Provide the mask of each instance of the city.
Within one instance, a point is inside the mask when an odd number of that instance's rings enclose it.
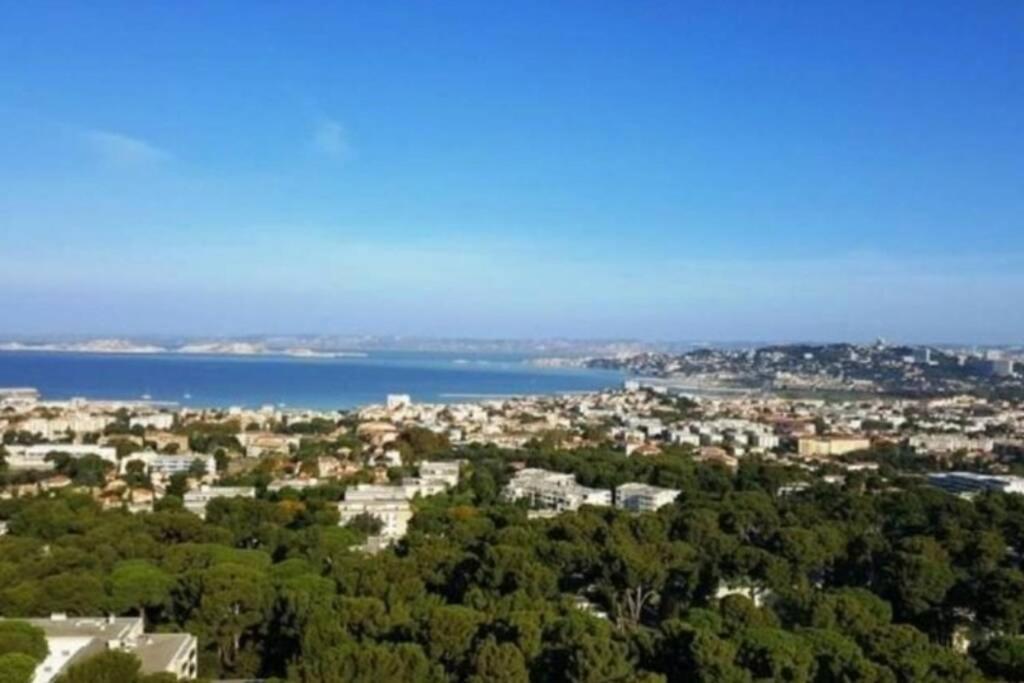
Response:
[[[1024,683],[1024,2],[648,0],[185,2],[0,0],[0,683]]]
[[[1024,492],[1024,402],[967,394],[916,398],[870,395],[855,399],[781,396],[763,392],[704,397],[639,377],[607,391],[446,404],[417,403],[405,394],[388,395],[385,402],[344,411],[181,407],[148,401],[48,400],[33,388],[1,388],[0,545],[19,559],[51,547],[40,542],[62,539],[63,565],[48,569],[72,588],[59,590],[45,578],[16,578],[23,559],[6,562],[7,589],[0,593],[1,612],[24,611],[22,623],[42,634],[50,652],[32,680],[47,683],[67,673],[100,643],[120,643],[110,651],[134,657],[143,675],[171,674],[186,679],[216,671],[320,679],[301,661],[242,664],[266,634],[265,621],[290,598],[274,577],[281,562],[309,582],[336,563],[369,568],[428,549],[484,513],[491,532],[500,534],[494,514],[522,516],[519,524],[553,533],[576,514],[603,516],[600,509],[619,509],[616,524],[630,524],[628,515],[658,515],[701,498],[700,487],[726,486],[761,497],[762,507],[804,506],[822,497],[894,498],[919,489],[927,505],[945,505],[937,495],[973,500]],[[738,555],[704,578],[565,577],[545,590],[558,590],[568,609],[605,623],[619,638],[655,617],[674,589],[690,596],[675,599],[727,606],[742,598],[752,611],[788,606],[799,583],[782,588],[771,572],[797,569],[744,564]],[[955,654],[997,639],[1009,615],[957,606],[953,580],[945,597],[937,593],[915,614]],[[110,547],[111,559],[69,570],[78,524],[113,524],[125,514],[139,517],[146,532],[172,545],[165,551]],[[235,609],[252,609],[250,622],[206,613],[202,597],[184,620],[174,616],[192,564],[209,581],[222,553],[226,581],[256,581],[265,596],[239,596]],[[825,558],[800,569],[809,589],[825,590],[848,548],[832,547]],[[777,543],[817,543],[794,527],[794,539],[772,534],[748,543],[778,552]],[[89,590],[88,567],[113,561],[110,577]],[[495,663],[463,654],[462,666],[489,667],[511,655],[495,644]],[[510,596],[531,594],[517,570],[507,567]],[[991,548],[993,569],[1013,557],[1017,546],[1007,537],[1008,548]],[[354,654],[339,666],[357,681],[360,667],[378,670]],[[997,579],[1024,587],[1024,574],[1005,571]],[[315,531],[317,548],[287,550]],[[252,570],[270,563],[266,579],[248,575]],[[428,663],[403,661],[430,677]],[[277,536],[287,529],[303,529],[287,542]],[[812,666],[796,661],[771,663],[770,667]],[[449,615],[465,629],[467,613]],[[518,652],[509,666],[529,666]],[[719,518],[720,534],[735,523]]]

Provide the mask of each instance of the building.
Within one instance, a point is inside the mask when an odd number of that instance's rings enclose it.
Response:
[[[242,487],[210,486],[204,485],[186,493],[183,500],[185,509],[205,519],[207,505],[212,500],[219,498],[255,498],[255,487]]]
[[[75,459],[91,455],[98,457],[111,463],[117,463],[116,449],[112,447],[93,445],[82,445],[53,443],[26,446],[10,445],[6,447],[8,453],[6,460],[10,469],[38,470],[53,470],[53,463],[47,460],[47,456],[52,453],[63,453]]]
[[[368,515],[380,521],[382,526],[380,535],[390,540],[398,539],[405,535],[413,513],[404,488],[392,486],[361,485],[347,491],[344,500],[338,503],[339,525],[345,526],[361,515]]]
[[[386,398],[386,405],[387,409],[393,411],[408,407],[412,404],[411,396],[407,394],[389,394]]]
[[[168,478],[179,473],[188,473],[198,460],[202,464],[207,474],[214,474],[216,470],[216,459],[211,455],[199,453],[163,454],[148,451],[131,454],[121,461],[119,469],[122,474],[126,472],[128,464],[132,462],[141,462],[146,466],[146,471],[150,474]]]
[[[652,512],[675,501],[682,491],[639,483],[628,483],[620,486],[615,490],[615,507],[636,512]]]
[[[294,479],[277,479],[268,484],[267,489],[270,492],[278,492],[289,488],[297,491],[317,487],[320,483],[317,478],[296,478]]]
[[[65,673],[67,669],[107,650],[121,650],[135,655],[141,663],[141,673],[146,674],[169,673],[180,679],[195,679],[197,671],[197,639],[188,633],[144,634],[144,623],[141,617],[124,618],[104,617],[77,618],[55,613],[48,619],[33,618],[20,620],[44,631],[49,651],[48,657],[37,667],[32,683],[49,683]]]
[[[301,438],[295,435],[278,434],[270,432],[241,432],[236,437],[240,444],[245,450],[246,458],[258,458],[268,453],[288,453],[299,446]]]
[[[461,461],[421,461],[418,466],[420,478],[425,480],[438,481],[445,483],[449,487],[453,487],[457,485],[459,481]]]
[[[936,473],[928,475],[928,484],[957,495],[968,496],[987,491],[1001,491],[1007,493],[1024,493],[1024,477],[1005,475],[988,475],[969,472],[949,472],[945,473]]]
[[[961,434],[920,434],[911,436],[908,440],[908,445],[919,452],[928,453],[952,453],[958,451],[977,451],[992,452],[994,444],[994,440],[987,438],[974,438]]]
[[[1015,364],[1013,360],[1008,359],[997,358],[988,361],[988,368],[991,375],[998,377],[1010,377],[1015,375]]]
[[[868,438],[849,435],[824,435],[822,436],[806,436],[798,438],[798,455],[805,457],[822,457],[837,456],[870,448],[871,442]]]
[[[17,425],[18,430],[38,435],[45,439],[56,439],[71,433],[77,434],[101,432],[116,419],[112,416],[106,415],[96,415],[76,412],[53,418],[36,417],[30,418]]]
[[[173,413],[155,413],[153,414],[134,416],[130,418],[129,423],[131,427],[135,427],[140,426],[148,430],[167,431],[173,428],[175,418]]]
[[[584,505],[608,506],[612,504],[611,490],[589,488],[578,484],[572,474],[559,473],[535,468],[527,468],[517,472],[504,491],[506,498],[510,500],[526,500],[534,507],[549,508],[561,511],[573,511]]]

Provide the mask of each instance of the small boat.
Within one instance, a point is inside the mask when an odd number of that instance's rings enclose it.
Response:
[[[151,395],[147,393],[144,393],[141,397],[142,399],[147,401],[152,399]]]

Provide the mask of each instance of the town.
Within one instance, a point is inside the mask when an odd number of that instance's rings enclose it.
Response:
[[[636,463],[673,457],[734,474],[747,463],[775,463],[789,474],[776,494],[789,496],[820,482],[841,486],[856,478],[909,479],[966,498],[985,492],[1024,493],[1021,461],[1024,454],[1024,404],[971,394],[930,398],[867,397],[853,401],[764,395],[698,396],[656,383],[628,379],[622,388],[589,393],[444,404],[417,403],[407,395],[389,395],[383,403],[345,411],[285,410],[271,406],[199,409],[144,401],[50,400],[32,388],[0,388],[0,503],[73,494],[91,498],[100,509],[142,515],[175,509],[201,520],[224,501],[262,499],[286,504],[318,490],[333,509],[333,523],[346,530],[350,552],[373,556],[403,541],[415,516],[434,497],[457,488],[477,453],[495,449],[505,454],[501,499],[526,508],[527,518],[541,520],[584,509],[610,507],[633,513],[653,513],[676,502],[682,489],[638,480],[603,488],[536,455],[601,452]],[[34,682],[49,683],[98,643],[111,643],[138,658],[144,674],[169,673],[187,680],[199,672],[197,636],[187,633],[145,634],[143,616],[78,615],[77,619],[59,611],[48,618],[26,613],[24,623],[41,630],[51,644]],[[576,608],[608,620],[608,609],[580,593]],[[723,583],[714,590],[718,599],[734,593],[757,597],[746,587]],[[17,532],[17,521],[0,518],[0,534]]]

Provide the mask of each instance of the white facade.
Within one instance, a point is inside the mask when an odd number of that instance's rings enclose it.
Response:
[[[961,450],[970,451],[978,450],[986,452],[992,452],[994,441],[988,438],[973,438],[960,434],[921,434],[912,436],[908,440],[908,445],[919,452],[944,453],[949,453]]]
[[[460,461],[421,461],[418,466],[420,477],[425,480],[439,481],[444,483],[449,487],[453,487],[457,485],[459,481],[460,471]]]
[[[135,416],[130,418],[129,423],[131,427],[141,426],[145,429],[160,430],[166,431],[171,429],[174,424],[174,415],[171,413],[156,413],[154,414]]]
[[[267,490],[271,492],[279,492],[284,489],[289,488],[296,490],[302,490],[315,487],[320,484],[319,480],[315,478],[299,478],[297,479],[280,479],[272,481],[267,487]]]
[[[70,413],[61,417],[51,418],[36,417],[27,419],[16,426],[18,430],[36,434],[46,439],[58,438],[70,432],[77,434],[101,432],[116,419],[112,416],[106,415],[93,415],[86,413]]]
[[[527,500],[534,506],[562,511],[578,509],[581,505],[609,506],[612,502],[612,495],[610,490],[590,488],[577,484],[573,475],[532,468],[528,468],[517,472],[504,491],[504,495],[511,500]]]
[[[62,614],[54,614],[48,619],[33,618],[21,620],[44,631],[50,654],[38,665],[31,683],[49,683],[64,674],[69,666],[108,650],[120,650],[132,653],[140,660],[142,674],[170,673],[182,680],[195,679],[197,672],[197,639],[188,633],[144,634],[144,620],[140,617],[124,618],[102,617],[68,617]]]
[[[150,474],[167,477],[181,473],[188,473],[193,465],[197,460],[203,463],[207,474],[214,474],[216,470],[216,459],[211,455],[199,453],[163,454],[148,451],[131,454],[120,462],[120,473],[126,473],[128,463],[135,461],[142,462],[146,465],[146,469]]]
[[[250,487],[203,486],[186,493],[183,500],[185,509],[205,519],[207,505],[212,500],[219,498],[255,498],[255,488]]]
[[[114,447],[91,445],[61,444],[37,444],[29,446],[10,445],[6,447],[8,452],[7,461],[9,468],[14,469],[47,470],[53,469],[53,463],[46,460],[47,455],[56,452],[65,453],[75,459],[90,455],[95,456],[112,463],[117,463],[116,451]]]
[[[411,396],[407,394],[389,394],[386,398],[386,406],[388,410],[396,410],[408,407],[412,404]]]
[[[682,491],[639,483],[628,483],[620,486],[615,490],[615,506],[622,509],[638,512],[652,512],[675,501]]]
[[[389,539],[397,539],[404,536],[413,514],[411,507],[407,499],[405,490],[400,487],[366,485],[346,491],[345,500],[338,503],[339,525],[347,525],[360,515],[366,514],[380,521],[382,525],[381,535]]]

